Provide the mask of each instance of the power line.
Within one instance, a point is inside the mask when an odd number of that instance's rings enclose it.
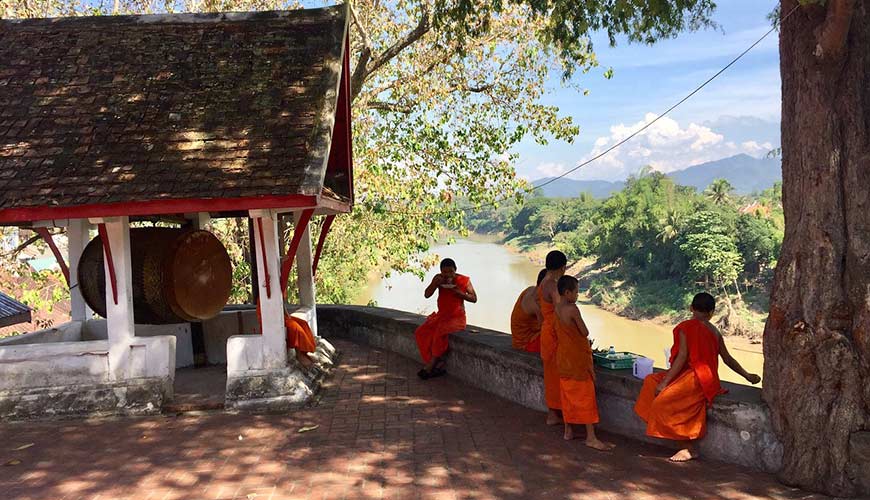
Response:
[[[602,152],[566,171],[558,176],[552,178],[541,184],[537,185],[526,191],[526,195],[544,187],[594,162],[620,147],[642,133],[691,98],[736,63],[782,25],[800,6],[799,2],[783,17],[759,38],[714,74],[688,94],[648,123]],[[478,210],[485,207],[493,207],[502,202],[509,200],[512,196],[508,196],[495,201],[480,205],[434,212],[420,212],[396,210],[385,210],[381,213],[388,213],[423,216],[428,215],[442,215],[451,213]]]

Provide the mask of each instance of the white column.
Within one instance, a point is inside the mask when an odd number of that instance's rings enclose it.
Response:
[[[117,288],[117,304],[113,301],[112,285],[107,259],[105,259],[107,324],[109,348],[109,363],[110,377],[114,380],[123,380],[130,374],[131,346],[135,336],[134,323],[129,217],[115,217],[105,219],[106,233],[112,255]]]
[[[263,350],[263,358],[265,366],[272,369],[285,367],[287,363],[286,350],[286,335],[284,323],[284,310],[282,293],[280,287],[280,265],[278,243],[279,239],[277,219],[279,215],[266,211],[252,211],[250,216],[254,218],[254,228],[257,264],[257,272],[259,285],[258,294],[262,320]],[[268,262],[269,275],[267,280],[265,263]],[[267,283],[271,292],[267,295]],[[260,223],[262,227],[262,240],[261,238]],[[263,256],[265,251],[265,262]]]
[[[87,220],[81,219],[70,220],[67,228],[68,248],[68,256],[70,280],[71,319],[74,321],[85,321],[91,318],[92,314],[82,296],[78,281],[78,269],[81,256],[83,251],[89,240],[89,224]]]
[[[196,213],[188,213],[184,214],[185,218],[192,221],[193,224],[196,229],[207,230],[210,225],[211,221],[210,214],[206,212],[200,212]]]
[[[316,292],[313,274],[313,255],[310,234],[310,222],[306,227],[302,235],[296,256],[297,270],[297,281],[300,301],[300,305],[310,307],[311,311],[308,321],[314,335],[317,336],[316,307]],[[301,212],[294,213],[294,221],[297,227],[301,216]]]

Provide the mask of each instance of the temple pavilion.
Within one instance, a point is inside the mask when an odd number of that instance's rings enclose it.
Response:
[[[307,320],[316,334],[314,271],[333,217],[351,211],[353,200],[348,50],[348,8],[340,7],[276,12],[88,17],[0,21],[0,224],[34,230],[43,236],[56,255],[69,285],[72,311],[70,323],[0,341],[0,417],[24,418],[36,415],[156,411],[171,398],[176,366],[191,361],[191,330],[205,329],[211,355],[227,365],[227,405],[238,407],[285,407],[302,404],[315,388],[316,377],[302,372],[287,356],[283,318],[285,307]],[[222,287],[231,269],[219,251],[179,251],[170,279],[146,258],[163,240],[139,239],[137,222],[146,221],[197,233],[207,249],[215,246],[207,231],[213,218],[248,218],[252,236],[253,280],[262,313],[262,336],[254,313],[223,310],[226,294]],[[151,288],[170,298],[171,310],[144,316]],[[287,307],[284,297],[295,262],[300,303]],[[281,217],[293,217],[294,229],[285,246],[278,227]],[[54,241],[55,228],[65,228],[68,240],[66,253]],[[320,338],[319,360],[326,365],[334,351]],[[322,229],[313,248],[309,226],[315,220]],[[82,292],[97,289],[97,298],[88,303]],[[89,246],[96,249],[95,260],[83,258]],[[203,303],[224,300],[215,311]],[[103,320],[89,312],[102,307]],[[183,319],[170,324],[164,317]]]

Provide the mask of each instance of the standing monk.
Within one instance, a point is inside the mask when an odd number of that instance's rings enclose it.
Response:
[[[448,335],[464,329],[466,325],[465,301],[476,303],[477,297],[469,277],[457,273],[456,263],[448,258],[440,262],[440,273],[436,275],[424,293],[425,298],[430,298],[438,289],[437,312],[431,314],[424,323],[415,332],[416,341],[425,366],[418,372],[418,376],[423,380],[446,374],[444,357],[448,349]]]
[[[670,360],[671,366],[668,371],[656,373],[646,377],[634,410],[647,424],[646,435],[676,441],[681,444],[681,450],[671,457],[670,461],[683,462],[696,458],[698,454],[697,443],[706,434],[706,411],[717,395],[723,393],[718,374],[718,359],[720,355],[726,364],[752,384],[760,382],[760,376],[746,372],[728,352],[720,332],[710,322],[715,306],[715,299],[710,294],[700,293],[695,296],[691,305],[693,318],[679,324],[673,331],[674,339]]]
[[[595,377],[591,347],[588,337],[589,333],[576,304],[579,288],[578,280],[572,276],[562,276],[557,283],[559,293],[562,299],[556,310],[555,328],[558,340],[557,363],[560,379],[560,390],[564,428],[564,440],[574,439],[573,424],[586,425],[586,446],[603,451],[612,449],[613,445],[599,440],[596,436],[594,427],[599,421],[599,416],[594,383]]]
[[[538,298],[543,319],[540,337],[541,356],[543,363],[545,400],[548,408],[547,425],[557,425],[562,422],[560,414],[561,408],[559,374],[556,360],[557,340],[555,329],[555,307],[560,303],[560,297],[557,286],[558,279],[565,274],[567,263],[567,257],[561,251],[552,251],[547,254],[545,263],[547,272],[544,278],[538,287]]]
[[[536,353],[540,353],[540,334],[543,318],[538,301],[537,286],[540,285],[547,272],[545,268],[539,272],[536,285],[526,288],[519,296],[512,311],[511,318],[512,347],[517,350]]]

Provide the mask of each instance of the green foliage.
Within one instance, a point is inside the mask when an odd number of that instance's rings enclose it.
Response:
[[[711,278],[717,286],[724,287],[728,283],[736,281],[743,268],[743,263],[735,241],[734,233],[730,229],[720,213],[709,211],[701,211],[691,216],[687,222],[685,231],[679,246],[688,260],[690,275],[694,280],[708,282]]]

